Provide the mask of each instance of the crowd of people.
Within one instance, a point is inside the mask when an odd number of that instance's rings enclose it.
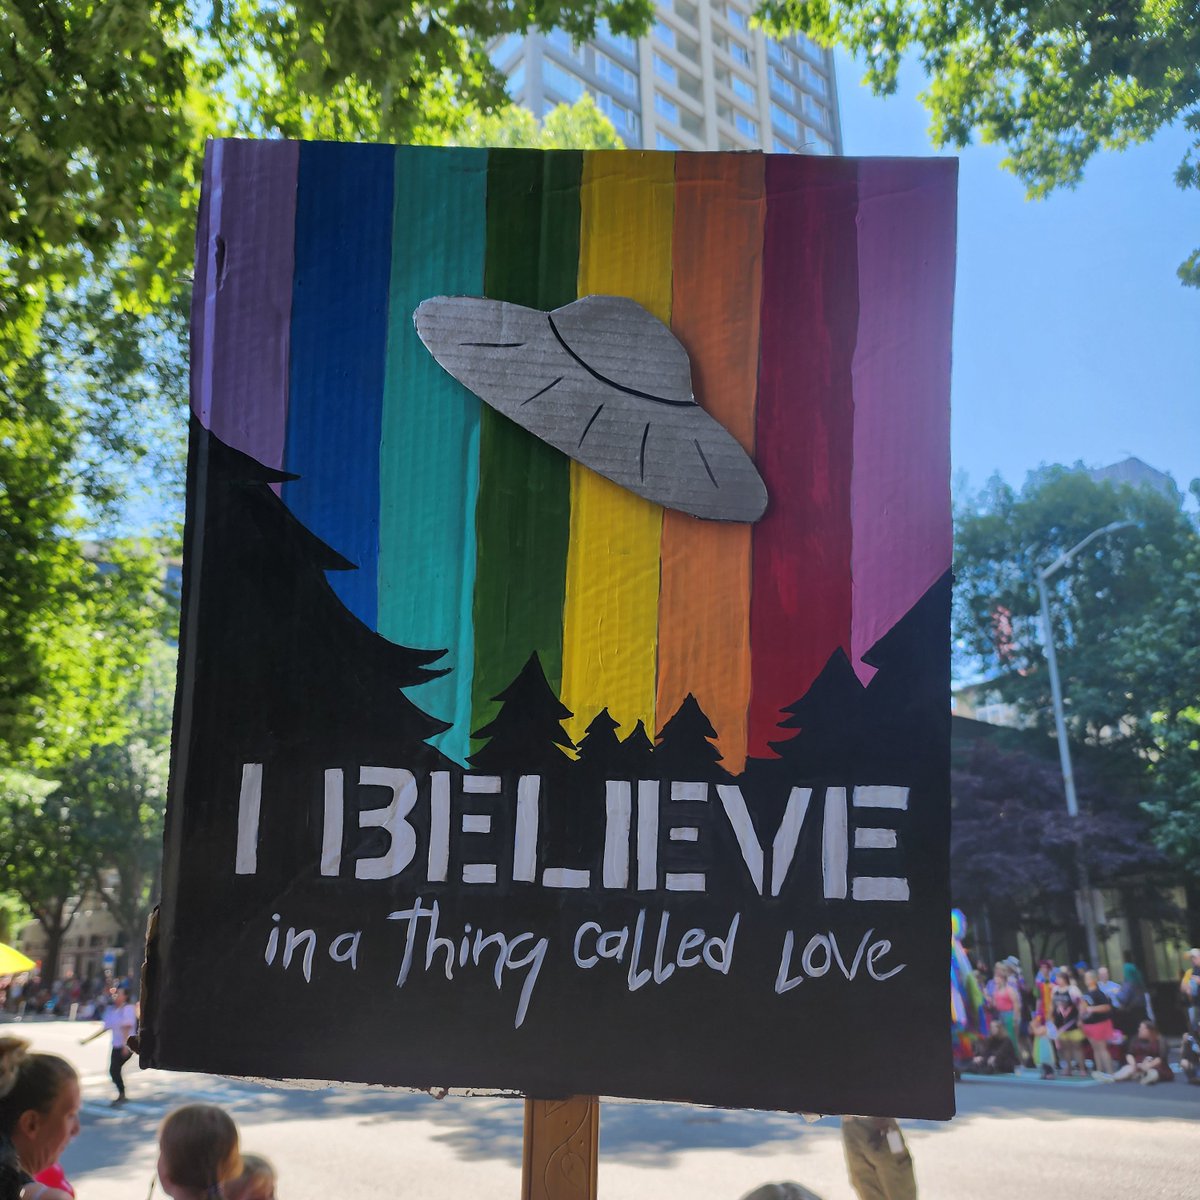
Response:
[[[61,1154],[80,1129],[81,1090],[78,1073],[68,1061],[55,1055],[30,1051],[29,1043],[20,1037],[0,1036],[0,1200],[72,1200],[75,1194],[60,1165]],[[222,1108],[207,1104],[189,1104],[172,1110],[162,1122],[158,1134],[157,1182],[171,1200],[275,1200],[276,1174],[270,1162],[260,1156],[242,1153],[236,1124]]]
[[[1090,968],[1086,962],[1058,965],[1043,958],[1032,981],[1027,981],[1015,955],[994,964],[990,973],[981,968],[965,969],[962,947],[956,944],[956,969],[952,976],[956,1070],[971,1074],[1012,1074],[1022,1065],[1037,1068],[1044,1079],[1088,1075],[1103,1082],[1135,1081],[1147,1086],[1172,1081],[1175,1077],[1166,1042],[1159,1031],[1149,991],[1138,967],[1126,957],[1120,982],[1113,979],[1107,967]],[[1189,1083],[1200,1085],[1200,948],[1191,948],[1180,986],[1180,999],[1187,1012],[1187,1026],[1180,1045],[1178,1066]]]

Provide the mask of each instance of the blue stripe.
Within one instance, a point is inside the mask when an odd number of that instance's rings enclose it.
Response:
[[[376,628],[379,525],[379,453],[386,354],[395,152],[394,147],[312,143],[301,146],[296,210],[289,397],[285,467],[301,478],[284,485],[283,499],[306,527],[357,566],[358,570],[330,573],[330,583],[345,605],[370,628]]]

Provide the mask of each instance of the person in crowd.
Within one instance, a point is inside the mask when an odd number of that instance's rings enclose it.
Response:
[[[1081,1023],[1083,1032],[1090,1046],[1096,1070],[1103,1074],[1112,1074],[1113,1066],[1109,1045],[1114,1033],[1112,1018],[1113,1009],[1108,997],[1100,986],[1097,972],[1089,970],[1085,973]]]
[[[1131,956],[1127,950],[1122,968],[1123,978],[1118,1005],[1118,1024],[1122,1025],[1128,1036],[1133,1036],[1137,1028],[1143,1020],[1153,1021],[1154,1017],[1145,980],[1140,970],[1131,960]]]
[[[1152,1021],[1144,1020],[1139,1025],[1137,1036],[1131,1041],[1125,1064],[1112,1077],[1113,1081],[1134,1079],[1145,1086],[1173,1080],[1173,1073],[1167,1062],[1164,1047],[1156,1026]]]
[[[1013,1074],[1018,1064],[1017,1054],[1011,1039],[1001,1021],[993,1019],[990,1026],[989,1036],[980,1048],[979,1052],[964,1069],[969,1072],[983,1074]]]
[[[242,1156],[242,1173],[225,1187],[225,1200],[276,1200],[275,1191],[277,1184],[277,1174],[271,1162],[263,1156],[246,1152]]]
[[[225,1186],[243,1173],[237,1128],[231,1117],[218,1106],[207,1104],[189,1104],[173,1110],[163,1121],[159,1130],[158,1178],[165,1193],[174,1200],[223,1200]]]
[[[0,1200],[70,1200],[70,1193],[37,1181],[33,1178],[56,1162],[80,1128],[81,1091],[78,1075],[69,1062],[55,1055],[30,1052],[29,1043],[20,1037],[0,1037]]]
[[[111,1034],[110,1077],[117,1089],[117,1096],[112,1102],[113,1107],[123,1105],[127,1098],[122,1074],[124,1067],[132,1052],[128,1045],[128,1041],[136,1031],[137,1022],[136,1011],[129,1001],[127,990],[119,986],[113,989],[112,1004],[103,1012],[101,1028],[79,1043],[84,1046],[107,1031]]]
[[[1194,1030],[1190,1028],[1183,1036],[1180,1054],[1180,1066],[1189,1085],[1200,1086],[1200,1043]]]
[[[1021,1006],[1021,999],[1019,991],[1012,981],[1010,968],[1005,962],[999,962],[995,964],[993,976],[985,988],[985,996],[989,1018],[998,1020],[1012,1043],[1014,1051],[1019,1051],[1018,1032],[1018,1023]]]
[[[1080,1074],[1086,1074],[1085,1042],[1081,1024],[1081,1009],[1082,993],[1071,981],[1068,969],[1062,966],[1056,974],[1052,996],[1052,1017],[1056,1032],[1056,1042],[1059,1054],[1066,1067],[1066,1075],[1072,1075],[1077,1067]]]
[[[1051,1029],[1040,1011],[1035,1011],[1030,1020],[1030,1032],[1032,1040],[1032,1049],[1033,1063],[1039,1070],[1043,1079],[1055,1077],[1056,1057]]]
[[[917,1192],[912,1159],[897,1122],[891,1118],[842,1116],[843,1145],[851,1184],[859,1200],[916,1200]]]
[[[1200,1029],[1200,948],[1194,947],[1187,951],[1189,963],[1181,979],[1180,988],[1181,997],[1187,1011],[1187,1023],[1192,1030]]]
[[[1098,985],[1109,999],[1109,1003],[1115,1008],[1119,1003],[1119,998],[1121,987],[1116,981],[1112,980],[1109,968],[1101,965],[1097,970]]]

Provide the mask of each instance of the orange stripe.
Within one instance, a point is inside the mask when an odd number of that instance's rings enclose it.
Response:
[[[758,353],[762,242],[765,211],[762,155],[676,155],[672,329],[690,352],[696,400],[753,454]],[[751,564],[751,525],[708,521],[667,510],[663,522],[656,713],[660,725],[671,717],[690,690],[711,720],[728,769],[739,773],[745,761],[751,678],[749,627]]]

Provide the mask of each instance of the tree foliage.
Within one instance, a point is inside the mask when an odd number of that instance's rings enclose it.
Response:
[[[1001,747],[979,738],[952,772],[951,881],[954,903],[977,915],[986,909],[991,922],[1023,933],[1039,958],[1049,952],[1051,942],[1065,930],[1073,931],[1074,951],[1084,949],[1075,903],[1078,885],[1076,855],[1081,851],[1094,887],[1120,888],[1138,915],[1162,917],[1179,915],[1164,908],[1154,883],[1162,878],[1163,858],[1145,838],[1145,818],[1116,792],[1102,772],[1085,767],[1079,771],[1081,810],[1078,818],[1069,817],[1063,804],[1057,763],[1053,758]]]
[[[931,81],[921,98],[931,114],[931,135],[936,145],[965,147],[977,133],[983,141],[1003,144],[1009,152],[1004,165],[1019,177],[1033,196],[1078,183],[1090,158],[1101,149],[1118,149],[1147,140],[1174,121],[1182,121],[1195,139],[1175,178],[1180,187],[1200,187],[1200,25],[1193,0],[1131,0],[1117,5],[1039,0],[1019,5],[997,0],[869,0],[763,0],[758,12],[775,33],[802,31],[824,45],[840,45],[866,59],[866,80],[879,95],[894,92],[902,59],[914,55]],[[1179,268],[1183,281],[1200,287],[1199,250]]]
[[[608,117],[598,109],[591,95],[585,92],[572,105],[558,104],[540,121],[526,108],[514,105],[489,113],[475,111],[467,115],[463,125],[453,135],[453,143],[460,146],[502,147],[546,149],[623,149],[624,145]]]
[[[88,0],[3,0],[0,9],[0,279],[0,325],[25,321],[45,286],[119,257],[130,298],[160,303],[189,270],[200,151],[209,135],[243,135],[440,141],[474,110],[489,111],[505,103],[502,77],[486,55],[490,39],[536,26],[586,37],[602,17],[618,32],[640,32],[651,18],[650,0],[514,0],[502,3],[419,3],[390,0],[346,0],[332,8],[319,0],[282,0],[268,5],[239,0],[202,4],[176,0],[125,0],[97,5]]]
[[[1047,734],[1054,726],[1038,611],[1036,574],[1095,530],[1123,519],[1134,524],[1096,540],[1048,580],[1052,621],[1061,674],[1068,735],[1077,746],[1105,746],[1139,776],[1142,793],[1148,796],[1159,843],[1182,862],[1195,864],[1200,847],[1200,751],[1197,720],[1200,687],[1200,529],[1178,495],[1093,481],[1084,471],[1053,468],[1036,475],[1020,493],[996,480],[957,513],[954,624],[961,670],[982,666],[999,694]]]
[[[42,926],[47,938],[47,951],[43,964],[43,979],[56,978],[62,940],[82,904],[88,879],[88,858],[84,852],[81,825],[57,791],[57,785],[22,772],[0,769],[0,889],[17,895]]]

